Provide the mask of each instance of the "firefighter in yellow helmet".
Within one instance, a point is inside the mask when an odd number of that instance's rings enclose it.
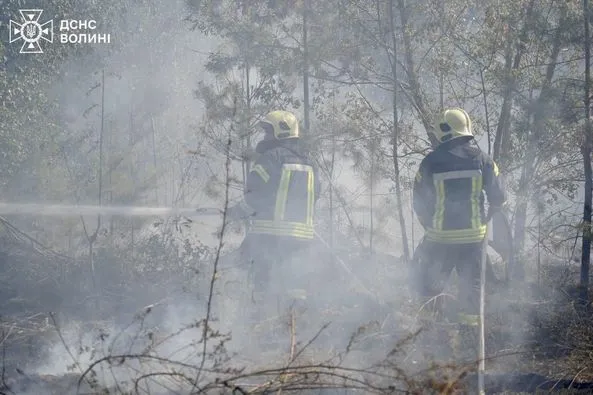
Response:
[[[460,108],[449,108],[441,113],[432,131],[433,138],[439,145],[422,160],[415,178],[413,200],[414,210],[425,231],[424,240],[418,248],[417,255],[421,257],[417,263],[419,287],[423,299],[428,300],[442,292],[444,283],[455,267],[460,279],[458,319],[473,326],[478,324],[479,304],[479,282],[483,242],[486,235],[487,214],[485,208],[485,202],[487,198],[490,210],[497,210],[502,207],[506,199],[506,194],[503,188],[496,163],[478,147],[474,139],[471,120],[467,112]]]
[[[320,194],[320,184],[316,167],[300,145],[299,122],[292,112],[277,110],[267,114],[258,125],[264,130],[264,139],[257,144],[255,151],[258,155],[251,168],[247,178],[244,199],[252,212],[245,239],[241,247],[244,260],[248,260],[256,292],[265,293],[270,283],[269,273],[274,265],[279,265],[309,248],[314,237],[315,204]]]

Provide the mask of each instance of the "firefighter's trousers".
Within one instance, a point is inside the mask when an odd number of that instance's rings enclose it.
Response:
[[[254,290],[254,301],[256,305],[254,309],[259,317],[271,314],[269,307],[263,310],[257,305],[269,304],[271,298],[282,297],[283,291],[287,291],[291,288],[297,288],[306,283],[306,273],[298,273],[299,261],[306,259],[312,244],[311,240],[260,234],[248,234],[241,247],[243,264],[247,265],[247,269],[250,274],[250,281]]]
[[[415,263],[416,285],[422,299],[426,302],[441,294],[454,268],[459,278],[457,299],[453,304],[457,320],[466,317],[471,321],[477,321],[479,313],[480,287],[480,275],[483,243],[455,244],[443,244],[431,241],[425,239],[418,248],[418,259]]]

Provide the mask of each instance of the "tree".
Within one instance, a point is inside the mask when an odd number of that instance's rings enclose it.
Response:
[[[584,35],[585,73],[584,103],[585,107],[585,116],[584,137],[582,147],[585,181],[584,185],[585,191],[585,197],[583,211],[583,226],[582,249],[581,265],[580,288],[580,299],[586,304],[588,304],[589,270],[592,232],[591,231],[593,176],[591,161],[591,157],[593,144],[593,133],[591,121],[591,101],[590,50],[591,46],[590,27],[590,17],[588,0],[583,0]]]

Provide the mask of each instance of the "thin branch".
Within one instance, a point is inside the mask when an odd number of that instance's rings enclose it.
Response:
[[[222,216],[222,224],[219,238],[219,242],[216,253],[213,270],[210,281],[209,291],[207,305],[206,316],[204,320],[203,333],[203,342],[202,355],[198,372],[192,390],[198,385],[200,377],[206,361],[207,345],[208,334],[210,318],[212,313],[212,305],[215,283],[218,276],[218,267],[224,243],[225,232],[227,224],[227,217],[229,205],[229,192],[228,181],[230,180],[231,162],[230,155],[227,154],[225,168],[225,178],[227,181],[225,191],[225,198]],[[230,152],[232,141],[232,137],[231,130],[229,130],[227,145],[228,152]]]

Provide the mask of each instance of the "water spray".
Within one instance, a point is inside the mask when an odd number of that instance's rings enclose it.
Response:
[[[222,215],[222,210],[214,208],[189,208],[167,207],[129,206],[123,205],[113,206],[91,205],[51,204],[21,203],[12,203],[0,202],[0,215],[27,215],[50,216],[95,216],[99,215],[112,216],[148,217],[153,216],[188,216],[186,217],[207,215],[212,216]]]

